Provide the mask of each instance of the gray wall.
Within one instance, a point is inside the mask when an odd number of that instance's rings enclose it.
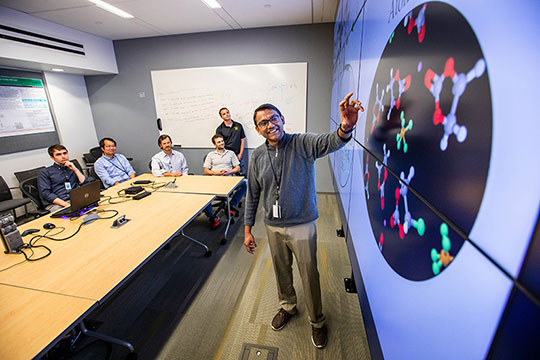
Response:
[[[156,142],[159,134],[156,125],[156,117],[150,71],[181,68],[289,62],[308,62],[307,111],[307,131],[321,133],[329,131],[329,123],[332,80],[333,23],[226,31],[115,41],[114,45],[119,71],[119,75],[95,76],[86,76],[86,83],[98,138],[111,135],[117,141],[119,152],[134,158],[133,164],[137,172],[148,172],[148,160],[159,150]],[[333,192],[328,161],[322,158],[316,162],[317,192]],[[212,147],[209,139],[209,149],[180,149],[186,157],[192,173],[202,174],[202,158]],[[139,92],[144,92],[146,96],[141,98]]]

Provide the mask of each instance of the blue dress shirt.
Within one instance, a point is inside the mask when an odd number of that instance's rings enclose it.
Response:
[[[96,173],[107,188],[114,185],[117,182],[122,182],[128,180],[130,174],[136,174],[126,157],[120,154],[115,154],[112,159],[109,158],[103,155],[94,163],[94,169]]]

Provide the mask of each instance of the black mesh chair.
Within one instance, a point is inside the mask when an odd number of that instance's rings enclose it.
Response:
[[[105,187],[103,183],[95,171],[94,167],[92,167],[88,168],[88,170],[90,179],[88,180],[93,181],[99,181],[100,183],[100,187],[101,189],[105,189]]]
[[[97,159],[90,153],[84,153],[83,155],[83,159],[85,163],[88,168],[93,166],[95,162]]]
[[[25,212],[26,217],[28,213],[26,205],[31,203],[31,200],[25,198],[19,199],[14,199],[11,193],[11,189],[15,189],[8,186],[4,179],[0,175],[0,213],[10,212],[9,211],[13,212],[14,217],[16,217],[15,209],[24,206]]]
[[[37,184],[37,176],[35,177],[31,177],[25,180],[20,183],[19,187],[24,196],[30,199],[34,203],[36,210],[34,213],[35,217],[39,217],[48,214],[49,212],[44,206],[39,195],[39,192]]]
[[[41,170],[45,169],[45,166],[41,166],[39,167],[27,170],[16,172],[14,172],[14,174],[20,184],[21,183],[25,180],[33,177],[37,177],[41,171]]]
[[[100,147],[94,147],[89,150],[89,152],[93,157],[95,159],[94,162],[102,156],[102,151]]]
[[[83,169],[81,165],[80,164],[77,159],[70,159],[70,160],[81,173],[83,173]]]

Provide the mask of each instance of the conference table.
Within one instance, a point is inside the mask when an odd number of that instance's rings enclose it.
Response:
[[[26,243],[32,236],[46,234],[42,224],[49,222],[55,224],[56,228],[48,232],[48,236],[58,239],[65,238],[79,230],[73,237],[63,241],[58,241],[42,238],[37,241],[37,245],[45,245],[52,251],[50,255],[38,261],[19,263],[25,258],[19,254],[0,254],[0,296],[0,320],[3,331],[0,341],[1,358],[29,358],[41,356],[68,332],[78,325],[84,327],[83,319],[95,308],[101,304],[109,297],[174,237],[181,235],[201,244],[183,233],[184,228],[207,206],[214,200],[216,195],[229,195],[242,179],[231,181],[226,177],[184,176],[176,179],[177,189],[159,188],[151,190],[152,194],[140,200],[128,200],[118,198],[118,192],[131,185],[132,181],[154,178],[150,175],[142,175],[133,180],[117,185],[102,192],[98,215],[102,218],[86,224],[86,216],[75,219],[41,217],[19,227],[20,232],[33,228],[41,231],[23,238]],[[30,347],[19,338],[20,330],[28,327],[41,335],[32,342]],[[113,221],[122,215],[131,220],[117,229],[111,227]],[[97,337],[128,347],[133,352],[131,344],[102,335]],[[50,326],[50,317],[59,311],[62,315],[55,327]],[[17,301],[27,303],[31,300],[33,305],[22,311],[18,311]],[[35,248],[35,258],[45,254],[43,249]],[[178,191],[181,183],[194,192]],[[173,179],[156,178],[155,183],[167,182]],[[198,182],[202,184],[198,193],[193,185]],[[20,347],[25,347],[24,356],[20,356]],[[211,186],[215,186],[217,194],[211,194]],[[215,178],[206,182],[201,178]]]
[[[92,300],[12,286],[0,285],[0,331],[2,335],[0,341],[0,359],[30,359],[34,357],[55,340],[59,334],[63,335],[91,312],[97,306],[97,302]]]
[[[209,194],[214,195],[225,200],[227,205],[227,222],[221,244],[225,244],[228,238],[228,231],[233,220],[230,213],[231,208],[230,199],[234,191],[245,179],[239,176],[219,176],[197,175],[191,175],[176,177],[157,177],[150,174],[143,174],[136,177],[132,180],[118,185],[118,189],[124,189],[128,187],[136,185],[134,181],[150,181],[150,183],[141,185],[151,191],[152,187],[157,188],[157,191],[164,192],[198,194]],[[171,184],[168,186],[162,186],[165,184]]]

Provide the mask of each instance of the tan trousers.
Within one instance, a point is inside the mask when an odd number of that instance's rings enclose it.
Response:
[[[321,327],[325,324],[326,319],[322,312],[321,289],[320,291],[319,273],[317,267],[317,233],[315,221],[307,223],[288,227],[278,227],[266,225],[269,244],[277,283],[278,297],[282,308],[291,313],[293,312],[297,302],[296,294],[293,284],[293,275],[292,271],[293,253],[296,260],[301,279],[305,297],[306,306],[310,323],[315,327]]]

